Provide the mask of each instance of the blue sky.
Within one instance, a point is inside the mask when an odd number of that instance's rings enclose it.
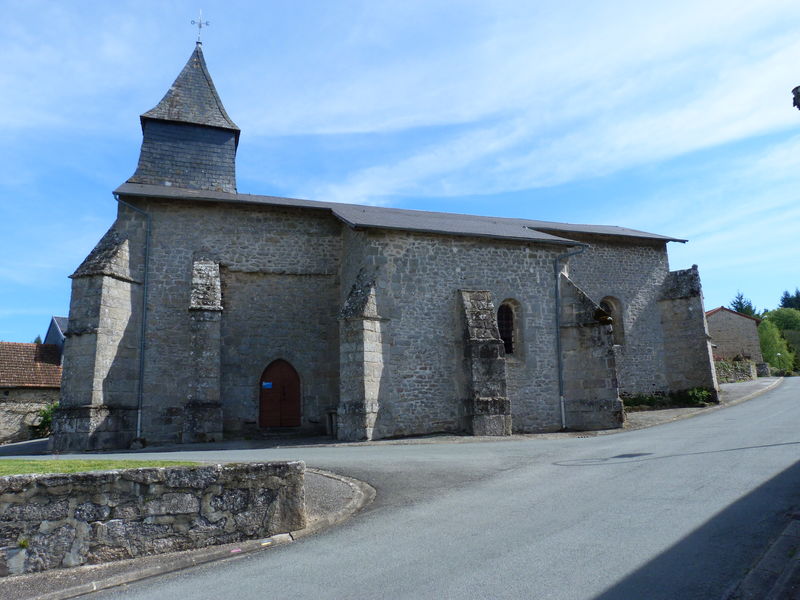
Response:
[[[203,31],[204,55],[226,109],[242,130],[237,166],[239,192],[455,212],[625,226],[691,240],[686,244],[669,244],[672,269],[699,264],[707,309],[728,304],[739,289],[760,308],[775,308],[783,291],[800,285],[798,230],[800,219],[800,112],[793,108],[790,90],[800,82],[800,2],[579,2],[394,0],[221,2],[0,0],[3,28],[0,43],[0,341],[28,341],[45,332],[51,315],[68,315],[70,283],[68,277],[114,220],[116,206],[110,193],[135,170],[141,138],[138,115],[156,105],[192,53],[197,32],[190,24],[200,9],[211,25]]]

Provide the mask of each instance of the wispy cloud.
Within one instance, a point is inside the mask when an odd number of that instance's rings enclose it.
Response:
[[[791,239],[800,170],[800,138],[786,139],[800,124],[788,91],[800,81],[797,66],[800,7],[795,0],[645,3],[636,1],[534,3],[515,0],[354,0],[259,4],[209,0],[202,6],[211,23],[204,46],[209,67],[229,113],[242,129],[243,146],[254,152],[239,162],[239,177],[267,188],[244,191],[272,193],[271,182],[290,195],[330,200],[425,207],[427,199],[471,196],[501,194],[606,180],[624,184],[624,173],[635,173],[648,183],[617,203],[601,184],[603,197],[574,201],[586,210],[582,221],[615,223],[691,238],[691,244],[671,250],[676,267],[698,262],[720,291],[737,283],[723,280],[745,264],[751,281],[767,272],[792,271],[777,247]],[[139,139],[138,115],[157,103],[190,54],[195,37],[189,22],[197,8],[184,0],[168,3],[152,0],[50,2],[43,0],[0,0],[4,22],[0,76],[0,212],[12,237],[0,241],[0,287],[27,286],[41,291],[47,278],[65,280],[112,221],[108,190],[133,172]],[[64,206],[96,219],[93,223],[67,223]],[[282,142],[296,140],[289,157]],[[491,214],[496,199],[478,209]],[[644,178],[649,169],[661,177]]]
[[[786,82],[793,81],[794,58],[800,51],[791,27],[800,19],[800,10],[787,3],[776,3],[768,11],[746,6],[691,5],[683,5],[633,10],[621,20],[615,9],[568,19],[564,13],[512,15],[499,8],[479,38],[471,40],[467,50],[417,59],[403,65],[382,65],[345,81],[340,89],[323,79],[322,89],[305,95],[293,108],[252,117],[256,132],[339,133],[421,128],[419,138],[410,137],[405,157],[384,162],[377,155],[373,165],[348,173],[342,181],[320,181],[314,186],[315,196],[329,200],[386,203],[394,196],[451,196],[494,193],[554,185],[579,178],[596,176],[747,137],[795,126]],[[456,127],[432,136],[423,128],[444,125]]]

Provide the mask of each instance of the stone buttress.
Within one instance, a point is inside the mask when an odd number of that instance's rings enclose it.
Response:
[[[561,317],[560,321],[561,357],[564,379],[564,389],[565,429],[590,430],[616,428],[621,427],[624,420],[623,406],[619,397],[612,329],[608,316],[579,288],[563,272],[558,276],[561,293]]]
[[[340,314],[340,396],[337,414],[337,439],[350,441],[371,440],[380,405],[381,386],[384,372],[384,330],[387,320],[378,315],[375,296],[375,283],[360,271]]]
[[[119,232],[115,225],[110,229],[72,276],[72,290],[67,337],[65,342],[63,374],[59,407],[54,416],[50,446],[53,451],[88,450],[126,446],[135,438],[138,378],[139,311],[133,308],[141,305],[142,286],[140,279],[132,277],[130,265],[130,239]],[[131,217],[128,227],[137,224],[137,217]],[[143,220],[139,219],[138,223],[143,230]]]
[[[703,301],[701,284],[697,264],[689,269],[669,272],[662,287],[659,305],[664,336],[666,372],[670,392],[677,393],[700,387],[709,391],[714,401],[718,401],[718,385]]]
[[[191,333],[191,363],[193,376],[183,414],[181,441],[185,443],[213,441],[221,441],[223,436],[223,412],[220,394],[221,360],[221,320],[223,308],[221,291],[220,268],[218,263],[211,260],[197,260],[193,262],[192,281],[189,310],[189,325]]]
[[[469,396],[465,399],[468,430],[474,435],[484,436],[489,435],[498,436],[511,435],[512,423],[510,402],[507,396],[507,381],[504,346],[498,330],[495,309],[488,291],[459,290],[460,302],[464,317],[465,349],[465,360],[468,377]]]

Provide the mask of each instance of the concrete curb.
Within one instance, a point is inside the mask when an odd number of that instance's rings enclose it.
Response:
[[[318,475],[339,481],[349,486],[353,492],[353,497],[343,508],[336,512],[319,519],[314,523],[301,530],[290,532],[294,540],[305,537],[339,524],[358,512],[373,501],[376,495],[376,489],[364,482],[334,473],[313,468],[307,468],[307,471],[312,472]]]
[[[353,492],[353,497],[342,509],[318,519],[314,523],[303,529],[258,540],[247,540],[239,543],[161,555],[164,561],[155,566],[137,569],[105,577],[101,577],[97,580],[36,596],[34,600],[67,600],[94,592],[119,586],[213,562],[237,558],[296,540],[319,532],[341,523],[354,515],[374,500],[377,491],[371,486],[358,480],[318,469],[306,469],[321,476],[339,481],[349,486]]]
[[[772,544],[756,565],[738,585],[725,596],[723,600],[785,600],[796,597],[793,593],[800,589],[800,514],[795,514],[781,534]]]
[[[724,406],[733,406],[752,399],[774,389],[784,382],[784,377],[780,377],[768,386],[762,389],[753,392],[740,398],[736,399],[724,404],[721,404],[712,408],[720,408]]]

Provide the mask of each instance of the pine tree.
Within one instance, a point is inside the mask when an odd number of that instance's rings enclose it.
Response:
[[[800,288],[796,288],[794,294],[790,294],[788,290],[784,291],[781,297],[780,304],[780,308],[792,308],[800,310]]]
[[[758,311],[751,301],[743,296],[743,294],[739,291],[734,299],[729,306],[733,310],[740,313],[751,316],[758,316]]]
[[[37,335],[35,339],[34,338],[33,343],[38,344],[42,344],[42,339],[40,335]]]

